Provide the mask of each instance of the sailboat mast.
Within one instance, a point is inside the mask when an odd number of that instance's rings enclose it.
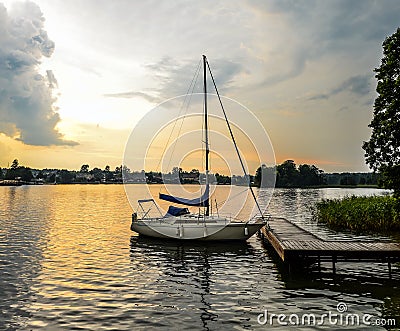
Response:
[[[204,91],[204,119],[205,141],[205,148],[206,146],[205,155],[205,160],[206,182],[206,191],[208,191],[209,187],[209,157],[208,126],[208,122],[207,101],[207,84],[206,80],[207,70],[207,60],[205,55],[203,55],[203,69]],[[208,204],[207,202],[206,207],[205,215],[209,217],[209,202]]]

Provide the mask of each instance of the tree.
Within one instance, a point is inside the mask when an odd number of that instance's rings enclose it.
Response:
[[[49,176],[48,177],[46,181],[49,183],[55,183],[56,181],[56,175],[57,174],[53,173]]]
[[[120,182],[122,181],[122,173],[123,169],[122,164],[119,168],[118,165],[115,169],[114,175],[115,175],[114,177],[115,181]]]
[[[299,173],[299,186],[303,187],[319,185],[323,184],[323,179],[322,175],[323,171],[319,169],[314,165],[302,164],[304,165],[299,165],[298,169]]]
[[[72,183],[75,177],[73,173],[65,169],[64,169],[59,172],[59,182],[63,184],[67,184]]]
[[[377,90],[378,95],[374,103],[373,118],[369,126],[373,130],[369,141],[363,143],[363,148],[365,152],[366,163],[375,171],[380,171],[382,175],[381,179],[384,187],[394,189],[394,195],[400,198],[400,27],[394,34],[386,38],[383,44],[383,56],[380,67],[374,69],[376,80],[377,78]]]
[[[26,167],[19,167],[18,169],[18,173],[21,178],[22,181],[26,182],[30,182],[33,178],[33,176],[30,168]]]
[[[19,167],[19,163],[18,159],[14,159],[11,165],[11,169],[15,170]]]
[[[85,164],[81,166],[80,172],[86,173],[89,172],[89,165],[87,164]]]
[[[110,171],[110,167],[111,166],[107,165],[105,167],[104,173],[105,179],[106,181],[110,181],[113,177],[113,173]]]
[[[100,182],[103,178],[104,177],[103,175],[103,171],[99,168],[96,167],[94,168],[89,172],[93,175],[94,179],[94,181]]]
[[[256,173],[254,177],[254,183],[256,186],[265,188],[266,187],[273,187],[275,186],[276,174],[276,167],[268,167],[264,164],[262,164],[256,171]]]
[[[355,178],[355,174],[345,173],[343,177],[340,180],[340,185],[349,186],[355,186],[357,184]]]
[[[174,183],[180,183],[181,178],[182,168],[177,167],[173,167],[172,172],[172,178],[171,178]]]
[[[18,179],[27,182],[31,181],[33,178],[33,176],[30,168],[22,166],[17,166],[16,168],[10,167],[12,168],[8,169],[6,174],[5,179],[9,179],[13,180]],[[18,160],[13,160],[16,161]]]
[[[277,166],[277,180],[276,185],[279,187],[295,187],[298,185],[299,173],[293,160],[286,160],[286,161],[282,163],[283,164]]]
[[[38,174],[36,175],[36,179],[44,179],[45,177],[43,170],[40,170]]]

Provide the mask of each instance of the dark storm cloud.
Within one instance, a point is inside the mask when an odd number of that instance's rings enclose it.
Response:
[[[0,132],[30,145],[75,145],[75,142],[64,140],[62,134],[55,128],[61,119],[54,104],[55,99],[52,95],[52,89],[58,85],[53,72],[48,70],[46,76],[40,75],[38,66],[43,56],[48,57],[52,55],[55,45],[49,38],[44,28],[44,16],[37,5],[29,1],[21,3],[16,3],[10,12],[0,2]]]
[[[287,18],[293,26],[297,26],[300,30],[305,29],[313,30],[318,33],[313,34],[315,39],[324,40],[351,39],[356,35],[363,38],[381,40],[399,24],[400,1],[396,0],[384,0],[380,1],[370,0],[328,0],[324,1],[302,0],[273,0],[269,1],[257,0],[249,0],[248,3],[252,6],[266,12],[279,14]],[[298,34],[298,30],[292,32]]]
[[[364,96],[369,94],[371,89],[370,88],[371,83],[372,75],[367,74],[365,75],[359,75],[351,77],[343,82],[338,86],[327,93],[321,94],[316,95],[308,99],[311,100],[316,100],[327,99],[342,92],[348,91],[359,96]]]
[[[296,42],[292,44],[282,41],[282,47],[279,51],[283,54],[290,54],[289,60],[279,75],[269,76],[260,86],[275,84],[298,76],[303,73],[307,63],[317,60],[323,56],[335,54],[341,50],[345,49],[356,52],[369,51],[366,45],[372,45],[376,42],[381,43],[386,37],[394,32],[400,23],[400,0],[385,0],[381,1],[365,0],[339,1],[335,0],[319,1],[297,0],[273,0],[269,1],[255,0],[247,0],[250,6],[269,15],[279,16],[281,20],[285,22],[288,28],[288,33],[295,37]]]

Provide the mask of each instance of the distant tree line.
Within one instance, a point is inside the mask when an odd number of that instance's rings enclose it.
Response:
[[[175,167],[169,173],[137,171],[132,171],[125,165],[117,166],[113,171],[107,164],[104,169],[96,168],[90,169],[89,164],[83,164],[79,171],[62,169],[33,169],[20,165],[16,158],[8,169],[0,169],[0,180],[14,180],[32,184],[51,183],[65,184],[80,183],[148,183],[152,184],[169,183],[196,184],[205,182],[205,174],[196,169],[187,172],[181,168]],[[274,167],[268,167],[264,165],[258,168],[254,176],[229,176],[216,173],[209,176],[210,183],[224,185],[228,184],[237,185],[252,185],[266,187],[278,187],[287,188],[296,187],[341,186],[380,185],[380,175],[376,173],[325,173],[314,165],[302,164],[297,166],[293,160],[288,160]]]
[[[9,180],[32,184],[44,184],[42,183],[50,184],[58,183],[60,184],[83,183],[122,183],[122,166],[116,167],[113,172],[107,164],[103,170],[96,167],[90,170],[89,165],[87,164],[82,165],[79,171],[63,169],[31,169],[31,168],[19,165],[19,162],[16,158],[8,169],[0,169],[0,180]]]
[[[302,164],[297,166],[293,160],[286,160],[281,164],[274,167],[267,167],[264,165],[257,169],[254,179],[254,184],[259,187],[270,187],[289,188],[294,187],[299,188],[310,187],[333,186],[346,186],[369,185],[380,185],[380,173],[326,173],[314,165]]]
[[[357,186],[361,185],[377,186],[381,186],[381,175],[378,173],[350,173],[346,172],[344,173],[327,173],[323,175],[325,180],[326,185],[331,186]]]

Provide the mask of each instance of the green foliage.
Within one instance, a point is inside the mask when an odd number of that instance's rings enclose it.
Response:
[[[56,174],[55,173],[51,174],[50,176],[48,176],[46,181],[49,183],[55,183],[56,181]]]
[[[301,165],[297,168],[293,160],[288,160],[281,164],[277,166],[277,170],[276,187],[305,187],[321,185],[324,183],[322,174],[324,172],[313,165],[309,165],[305,164]]]
[[[354,186],[357,185],[356,181],[354,177],[355,176],[349,175],[348,176],[344,176],[340,181],[340,185],[346,186],[346,185],[350,186]]]
[[[400,196],[400,165],[390,166],[382,166],[381,169],[381,174],[379,184],[381,187],[389,189],[394,189],[394,197],[398,198],[399,200]]]
[[[108,165],[106,165],[104,172],[104,176],[106,181],[108,181],[112,180],[113,176],[113,172],[110,171],[110,166]]]
[[[87,164],[83,164],[81,167],[80,172],[84,173],[88,173],[89,171],[89,165]]]
[[[300,183],[300,186],[308,186],[319,185],[323,184],[322,172],[324,172],[322,170],[318,169],[315,165],[311,165],[303,164],[298,167]]]
[[[216,173],[215,176],[216,180],[218,184],[231,184],[231,179],[230,177],[225,175],[221,175],[218,173]]]
[[[264,164],[256,170],[256,173],[254,177],[254,184],[258,187],[275,187],[276,179],[276,168],[274,167],[268,167]]]
[[[368,232],[372,231],[385,232],[391,230],[400,231],[400,224],[399,201],[393,197],[389,196],[383,196],[361,197],[352,196],[341,199],[326,199],[316,204],[314,215],[318,221],[328,224],[332,228],[339,230],[348,229],[359,232]]]
[[[400,27],[392,36],[387,37],[383,43],[383,56],[380,67],[375,69],[377,84],[377,90],[378,95],[375,100],[374,107],[373,118],[369,126],[372,128],[372,133],[369,141],[363,143],[363,148],[365,152],[366,163],[375,171],[379,170],[383,173],[382,180],[384,187],[395,189],[395,196],[400,196],[400,180],[395,178],[400,172],[398,169],[391,169],[400,166],[400,60]]]
[[[275,183],[277,187],[306,187],[324,185],[323,171],[317,168],[316,166],[304,164],[297,167],[293,160],[287,160],[275,168],[263,166],[257,169],[254,180],[256,185],[259,187],[273,187]]]
[[[299,181],[299,173],[293,160],[288,160],[283,163],[282,164],[277,166],[277,183],[276,183],[278,187],[288,187],[297,186]]]
[[[18,179],[25,182],[28,182],[32,180],[33,176],[30,168],[25,167],[21,166],[17,166],[16,168],[11,167],[11,168],[7,170],[5,177],[5,179],[12,180]]]
[[[69,184],[73,182],[75,178],[75,177],[74,173],[69,171],[65,169],[59,171],[59,178],[58,183],[67,184]]]
[[[19,164],[18,160],[16,159],[14,159],[11,165],[11,169],[15,170],[16,169],[18,168]]]
[[[22,166],[20,166],[18,160],[14,159],[12,163],[10,168],[8,169],[7,170],[5,175],[4,178],[10,180],[20,180],[26,182],[28,182],[32,180],[33,176],[30,168]]]
[[[104,178],[103,173],[103,171],[99,168],[96,167],[94,168],[89,172],[93,175],[94,179],[94,181],[99,182]]]
[[[354,186],[359,185],[378,186],[378,182],[381,174],[372,172],[370,173],[353,173],[345,172],[343,173],[332,173],[324,174],[324,184],[331,186]]]
[[[122,182],[122,176],[123,168],[122,164],[119,168],[119,166],[116,167],[114,172],[115,174],[115,176],[114,177],[117,182]]]

